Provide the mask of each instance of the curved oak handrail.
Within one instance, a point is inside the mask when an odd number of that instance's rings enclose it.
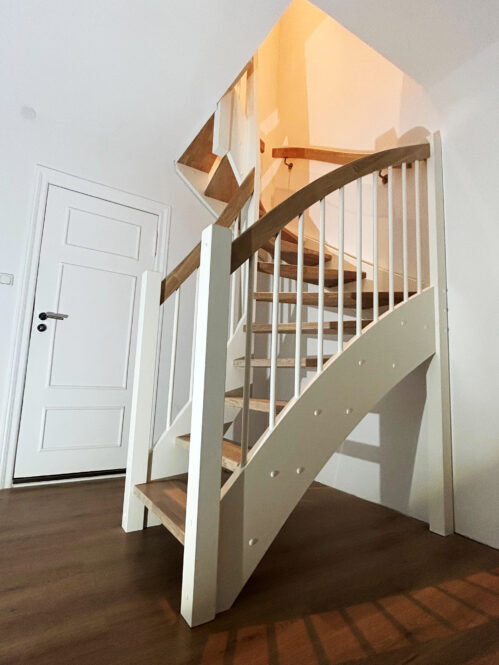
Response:
[[[341,150],[342,149],[311,147],[297,147],[285,146],[278,148],[272,148],[272,157],[277,158],[305,159],[324,162],[341,165],[345,165],[364,157],[375,154],[371,151]]]
[[[200,265],[200,255],[201,243],[198,243],[194,249],[163,279],[161,284],[160,305],[164,303]],[[226,227],[230,227],[254,191],[254,177],[255,171],[252,169],[228,203],[224,210],[214,224]]]
[[[364,176],[390,166],[396,166],[404,162],[412,162],[416,160],[426,160],[430,155],[430,143],[394,148],[378,152],[354,161],[324,175],[296,192],[262,217],[232,242],[231,265],[231,272],[235,271],[254,253],[291,221],[315,203],[334,191]]]

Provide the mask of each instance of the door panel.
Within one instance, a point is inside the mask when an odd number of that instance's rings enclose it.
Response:
[[[143,271],[155,269],[155,254],[159,220],[158,215],[60,187],[51,185],[48,192],[37,282],[25,387],[15,470],[15,479],[125,468],[136,330],[138,284]],[[53,312],[68,315],[64,320],[39,319],[41,312]]]
[[[60,295],[57,311],[65,313],[71,309],[71,315],[65,321],[55,321],[54,348],[49,386],[65,386],[122,389],[126,388],[129,352],[137,277],[88,267],[63,264],[61,272]],[[85,353],[74,352],[79,349],[86,349]],[[93,357],[92,362],[87,361],[90,353]]]
[[[103,408],[82,408],[78,409],[62,408],[53,408],[44,410],[44,420],[40,440],[40,450],[66,450],[96,447],[118,447],[122,446],[123,421],[124,411],[123,407]]]

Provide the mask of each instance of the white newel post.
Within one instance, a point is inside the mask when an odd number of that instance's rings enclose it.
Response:
[[[428,506],[430,530],[441,535],[447,535],[454,532],[453,487],[449,365],[447,299],[444,212],[441,146],[440,134],[436,133],[430,137],[431,155],[427,162],[430,283],[434,288],[435,298],[435,318],[436,352],[429,365],[426,378],[427,388],[427,396],[429,479]]]
[[[221,470],[225,393],[225,380],[230,292],[230,263],[232,234],[230,230],[213,224],[202,233],[195,351],[191,430],[189,461],[181,609],[182,615],[191,627],[214,619],[216,610]]]
[[[147,482],[149,453],[152,441],[154,402],[154,392],[156,372],[157,348],[159,337],[161,275],[159,272],[145,271],[142,277],[141,284],[135,364],[134,371],[129,440],[122,523],[123,529],[127,532],[143,529],[144,524],[145,508],[143,504],[134,494],[133,489],[136,484]]]

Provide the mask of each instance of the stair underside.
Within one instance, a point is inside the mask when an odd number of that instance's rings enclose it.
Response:
[[[240,463],[241,457],[241,448],[239,443],[224,438],[222,442],[222,467],[227,470],[232,472],[237,468]],[[190,447],[190,433],[182,436],[177,437],[176,441],[178,445],[187,449]]]
[[[249,405],[250,410],[255,411],[268,413],[270,410],[270,400],[262,398],[250,398]],[[239,408],[243,408],[243,396],[227,395],[225,398],[225,402],[227,406],[231,406]],[[276,400],[276,411],[279,412],[285,407],[287,403],[286,401]]]
[[[267,334],[272,332],[272,323],[254,323],[252,326],[252,332],[256,334]],[[287,323],[278,323],[278,333],[285,334],[296,334],[296,323],[291,322]],[[302,322],[301,330],[302,334],[316,334],[318,330],[318,322]],[[325,321],[323,325],[323,332],[327,334],[336,334],[338,331],[338,321]],[[343,322],[343,326],[345,334],[353,334],[356,330],[356,321],[349,320]],[[367,319],[362,321],[362,326],[364,327],[370,324],[373,320]],[[244,329],[246,332],[246,325]]]
[[[318,298],[319,294],[316,292],[304,292],[302,295],[302,304],[308,306],[318,306]],[[327,307],[338,307],[338,292],[324,292],[324,305]],[[296,304],[297,298],[296,292],[279,292],[279,302],[287,304]],[[344,308],[355,308],[357,301],[356,292],[346,292],[344,295]],[[362,307],[370,310],[373,306],[373,292],[362,292]],[[273,292],[255,292],[254,296],[255,300],[263,302],[273,302]],[[380,306],[385,306],[389,304],[389,293],[384,291],[378,293],[378,301]],[[394,303],[402,302],[403,298],[403,292],[394,292]],[[409,296],[414,295],[410,292]]]
[[[271,358],[256,358],[252,357],[250,361],[250,366],[257,368],[269,368],[271,365]],[[276,366],[279,368],[294,368],[296,364],[295,358],[277,358]],[[317,368],[317,357],[310,356],[312,357],[305,357],[300,359],[300,366],[306,368]],[[233,363],[235,367],[245,367],[245,357],[234,359]],[[323,361],[326,362],[333,356],[324,356]]]
[[[312,284],[318,285],[319,281],[319,266],[306,265],[303,269],[303,281]],[[280,277],[297,280],[297,266],[294,264],[286,264],[282,263],[280,267]],[[327,288],[337,286],[338,282],[338,270],[334,269],[325,269],[324,284]],[[273,275],[274,271],[274,263],[270,262],[260,262],[258,264],[258,270],[264,273]],[[344,271],[344,283],[354,282],[356,278],[355,271]],[[364,279],[367,273],[363,273]]]
[[[178,162],[204,172],[209,173],[217,157],[212,151],[213,143],[214,119],[214,115],[212,115],[179,159]]]
[[[183,474],[168,478],[156,480],[134,486],[134,493],[144,504],[179,541],[184,545],[186,504],[187,496],[187,474]]]
[[[204,193],[206,196],[228,203],[234,195],[239,187],[227,155],[225,155],[220,162],[212,176],[210,181]]]

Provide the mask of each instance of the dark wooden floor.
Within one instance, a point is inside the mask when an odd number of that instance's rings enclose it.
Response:
[[[425,525],[386,509],[318,485],[312,487],[287,523],[233,608],[211,623],[191,631],[178,614],[183,548],[162,526],[126,535],[120,528],[123,483],[121,479],[0,491],[0,663],[50,665],[324,665],[328,664],[373,665],[499,665],[499,552],[456,535],[445,539],[429,533]]]

